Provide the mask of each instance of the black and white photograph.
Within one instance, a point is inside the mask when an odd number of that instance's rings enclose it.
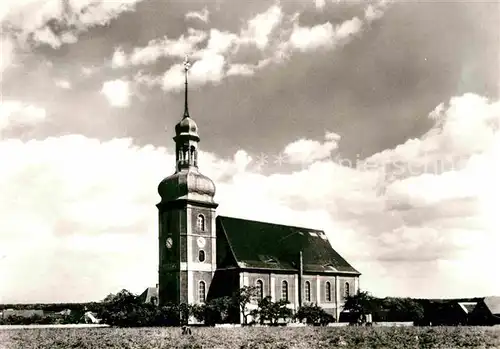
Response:
[[[307,349],[311,348],[390,349],[500,349],[500,0],[0,0],[0,349],[132,348],[137,349]]]

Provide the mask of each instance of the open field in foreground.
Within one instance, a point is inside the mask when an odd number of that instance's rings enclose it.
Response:
[[[73,328],[15,329],[0,331],[0,349],[32,349],[60,349],[73,348],[112,349],[193,348],[249,349],[254,348],[284,349],[335,348],[354,348],[358,349],[369,348],[430,348],[448,349],[469,348],[500,348],[500,328],[470,327],[435,327],[431,328],[405,327],[381,328],[348,327],[334,328],[330,327],[272,328],[194,328],[192,336],[182,335],[180,328],[143,328],[129,329],[107,328]]]

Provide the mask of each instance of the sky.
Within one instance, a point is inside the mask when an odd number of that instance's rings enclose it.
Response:
[[[0,303],[97,301],[124,288],[137,293],[157,283],[158,183],[174,172],[174,127],[184,112],[182,62],[188,53],[192,62],[189,78],[189,111],[198,124],[200,137],[199,170],[215,182],[219,214],[324,230],[334,248],[362,273],[360,287],[376,296],[449,298],[500,295],[499,263],[500,225],[497,208],[500,204],[500,4],[494,1],[332,0],[247,1],[91,0],[7,0],[0,3]]]

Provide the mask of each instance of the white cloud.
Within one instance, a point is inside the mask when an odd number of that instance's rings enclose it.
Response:
[[[201,11],[197,12],[197,11],[188,12],[185,16],[186,19],[197,19],[207,24],[209,16],[209,12],[207,8],[206,7]]]
[[[223,56],[235,54],[241,46],[252,44],[262,50],[268,47],[272,33],[279,25],[282,21],[284,16],[281,8],[277,5],[273,5],[267,10],[258,14],[246,22],[246,26],[242,28],[239,34],[223,31],[213,28],[208,33],[190,28],[187,36],[182,35],[176,40],[165,38],[150,41],[146,47],[136,48],[134,50],[127,59],[134,65],[147,65],[155,62],[161,57],[167,56],[178,57],[183,57],[187,54],[194,58],[203,60],[209,57],[213,58],[219,55]],[[117,51],[114,56],[119,55],[120,60],[123,61],[123,52]],[[197,46],[208,38],[205,47],[200,48]],[[175,70],[177,69],[174,65],[171,69]]]
[[[255,67],[247,64],[231,64],[227,72],[227,76],[239,75],[244,76],[249,76],[253,75],[255,71]]]
[[[326,1],[324,0],[314,0],[315,5],[317,9],[323,9],[325,7],[326,3]]]
[[[292,46],[302,51],[309,51],[314,50],[325,47],[331,47],[333,43],[333,39],[334,33],[332,24],[328,22],[323,24],[310,27],[301,27],[297,24],[294,25],[294,29],[290,37],[290,42]]]
[[[47,116],[45,109],[19,101],[2,100],[0,104],[0,132],[14,126],[31,126],[39,123],[45,121]]]
[[[305,139],[301,139],[289,144],[285,147],[283,152],[289,162],[293,164],[307,164],[329,158],[334,150],[338,148],[338,141],[340,137],[334,133],[330,132],[326,132],[325,137],[325,142],[322,143],[317,141]]]
[[[251,162],[253,160],[252,159],[245,150],[239,150],[235,153],[234,158],[234,162],[236,166],[238,172],[243,172]]]
[[[117,48],[119,49],[116,49],[113,55],[111,63],[113,68],[121,68],[126,66],[127,64],[127,57],[123,50],[121,48]]]
[[[161,57],[171,56],[172,57],[184,57],[185,55],[195,51],[196,45],[206,39],[207,34],[205,32],[189,28],[187,36],[182,35],[176,40],[169,39],[166,37],[160,40],[151,40],[146,47],[133,49],[134,50],[129,59],[133,65],[146,65],[157,61]]]
[[[215,29],[211,29],[210,32],[209,39],[207,43],[206,50],[215,53],[223,54],[229,51],[232,46],[236,44],[238,40],[238,36],[236,34]]]
[[[345,21],[336,27],[335,34],[336,38],[340,40],[348,38],[348,37],[357,33],[361,31],[362,27],[362,21],[357,17],[355,17],[350,20],[346,21]]]
[[[125,80],[118,79],[109,81],[104,82],[102,87],[101,92],[107,99],[111,106],[116,107],[125,107],[129,106],[131,93],[130,90],[130,82]]]
[[[0,83],[2,80],[3,72],[11,65],[14,58],[14,47],[11,41],[7,38],[0,36]]]
[[[322,49],[330,49],[339,44],[346,44],[349,38],[362,30],[364,22],[357,17],[345,21],[335,26],[328,22],[310,27],[303,27],[298,24],[299,13],[285,16],[280,6],[276,4],[270,7],[265,11],[256,15],[248,20],[238,34],[213,28],[207,33],[190,28],[188,37],[183,35],[175,40],[166,38],[159,40],[152,40],[146,47],[136,48],[127,60],[135,65],[155,63],[160,57],[166,56],[183,57],[188,53],[196,62],[192,77],[194,84],[200,84],[219,81],[226,77],[238,75],[243,76],[250,76],[271,64],[284,64],[292,55],[294,50],[306,52]],[[135,81],[150,86],[160,85],[164,90],[178,89],[182,87],[183,80],[181,66],[175,63],[164,73],[163,77],[148,76],[142,73],[136,75]],[[364,21],[368,23],[382,16],[387,6],[388,1],[383,0],[366,8]],[[254,62],[232,63],[233,59],[239,62],[238,55],[246,57],[245,49],[253,50],[253,46],[260,50],[262,55]],[[121,61],[123,52],[117,51],[114,56],[119,55]],[[229,62],[229,68],[225,68],[225,62]],[[205,42],[205,47],[199,47]]]
[[[196,83],[197,82],[201,83],[210,82],[219,82],[224,76],[224,72],[225,60],[224,56],[217,54],[208,53],[203,56],[201,60],[194,62],[190,71],[191,80]]]
[[[376,4],[371,4],[366,7],[364,12],[364,16],[365,20],[369,23],[376,20],[380,19],[391,4],[395,3],[396,0],[380,0],[375,3]]]
[[[140,0],[123,0],[119,1],[97,0],[88,0],[56,1],[34,0],[19,1],[7,0],[0,9],[0,24],[8,24],[8,29],[16,31],[20,43],[25,44],[31,40],[36,44],[46,44],[56,48],[64,44],[70,44],[77,41],[77,36],[92,26],[99,25],[105,25],[125,11],[131,11]],[[58,31],[54,31],[53,26],[57,22]]]
[[[175,64],[168,69],[165,73],[162,80],[161,79],[162,88],[167,91],[170,90],[176,90],[180,89],[183,85],[184,81],[184,71],[183,65],[179,64]],[[148,81],[153,84],[156,83],[154,80],[151,80],[146,77],[141,77],[144,81]]]
[[[82,75],[87,77],[93,75],[97,70],[97,68],[92,66],[93,67],[85,67],[85,66],[81,68],[81,71]]]
[[[55,82],[56,86],[63,89],[71,89],[71,84],[68,80],[60,79],[56,79]]]
[[[203,55],[200,60],[195,61],[189,71],[189,80],[190,86],[197,86],[209,83],[217,83],[221,81],[225,75],[224,71],[225,63],[224,56],[206,51]],[[183,65],[179,64],[174,64],[164,75],[162,81],[162,88],[165,90],[177,90],[183,87],[184,79],[184,74]],[[155,83],[153,80],[149,82]]]
[[[366,20],[371,21],[381,18],[383,14],[383,11],[379,8],[375,6],[371,5],[368,5],[365,9],[364,15]]]
[[[265,11],[256,15],[256,16],[249,20],[246,28],[241,31],[240,39],[242,43],[253,43],[261,50],[267,47],[270,40],[270,37],[274,29],[278,27],[283,18],[283,13],[281,7],[278,5],[273,5]]]
[[[500,118],[498,104],[474,95],[453,98],[439,113],[435,126],[427,135],[371,157],[367,161],[382,164],[398,161],[405,166],[422,162],[426,151],[431,148],[437,158],[456,153],[464,156],[463,166],[456,170],[439,173],[404,172],[404,176],[384,183],[386,191],[379,194],[380,170],[341,166],[325,156],[330,149],[324,146],[325,142],[338,142],[339,135],[327,132],[324,143],[303,142],[307,148],[297,147],[296,155],[308,154],[317,159],[298,172],[264,175],[252,170],[253,156],[240,149],[231,160],[223,160],[213,154],[200,153],[200,171],[211,177],[217,185],[216,201],[220,203],[219,214],[318,228],[326,231],[335,249],[363,273],[361,282],[364,288],[379,296],[394,295],[425,297],[463,297],[498,294],[500,283],[494,276],[500,258],[496,250],[500,243],[498,208],[500,204],[500,133],[496,124]],[[0,274],[0,291],[5,301],[66,301],[95,300],[124,287],[138,293],[157,281],[157,213],[155,205],[159,199],[156,189],[160,180],[172,172],[174,158],[162,148],[134,146],[130,139],[120,139],[104,142],[79,136],[67,136],[36,141],[0,140],[0,198],[0,220],[4,233],[0,237]],[[451,138],[465,138],[476,132],[492,135],[489,141],[466,149]],[[462,276],[474,273],[474,280]],[[385,166],[387,172],[394,170],[391,166]],[[57,287],[62,281],[65,289]]]
[[[304,27],[299,25],[296,17],[292,18],[293,25],[293,29],[286,47],[290,46],[303,52],[313,51],[319,49],[329,49],[333,48],[338,44],[345,44],[347,39],[361,32],[365,23],[368,24],[382,17],[391,1],[382,0],[376,3],[368,5],[365,9],[363,19],[356,17],[342,22],[334,27],[330,22],[328,22],[309,27]],[[316,1],[317,8],[320,9],[324,7],[326,1]]]
[[[355,34],[361,31],[363,23],[359,18],[355,17],[351,19],[343,22],[335,27],[329,22],[311,27],[302,27],[296,23],[295,24],[288,43],[293,47],[303,52],[312,51],[323,48],[331,48],[340,41],[346,39]]]

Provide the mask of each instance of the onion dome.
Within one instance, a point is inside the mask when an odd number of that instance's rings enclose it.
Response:
[[[186,137],[199,141],[198,128],[196,123],[191,117],[187,115],[178,123],[175,127],[176,138],[181,137]]]
[[[216,191],[214,182],[209,178],[200,173],[194,168],[177,172],[161,181],[158,187],[158,192],[162,199],[162,202],[166,202],[185,199],[190,200],[214,203],[213,199]]]

